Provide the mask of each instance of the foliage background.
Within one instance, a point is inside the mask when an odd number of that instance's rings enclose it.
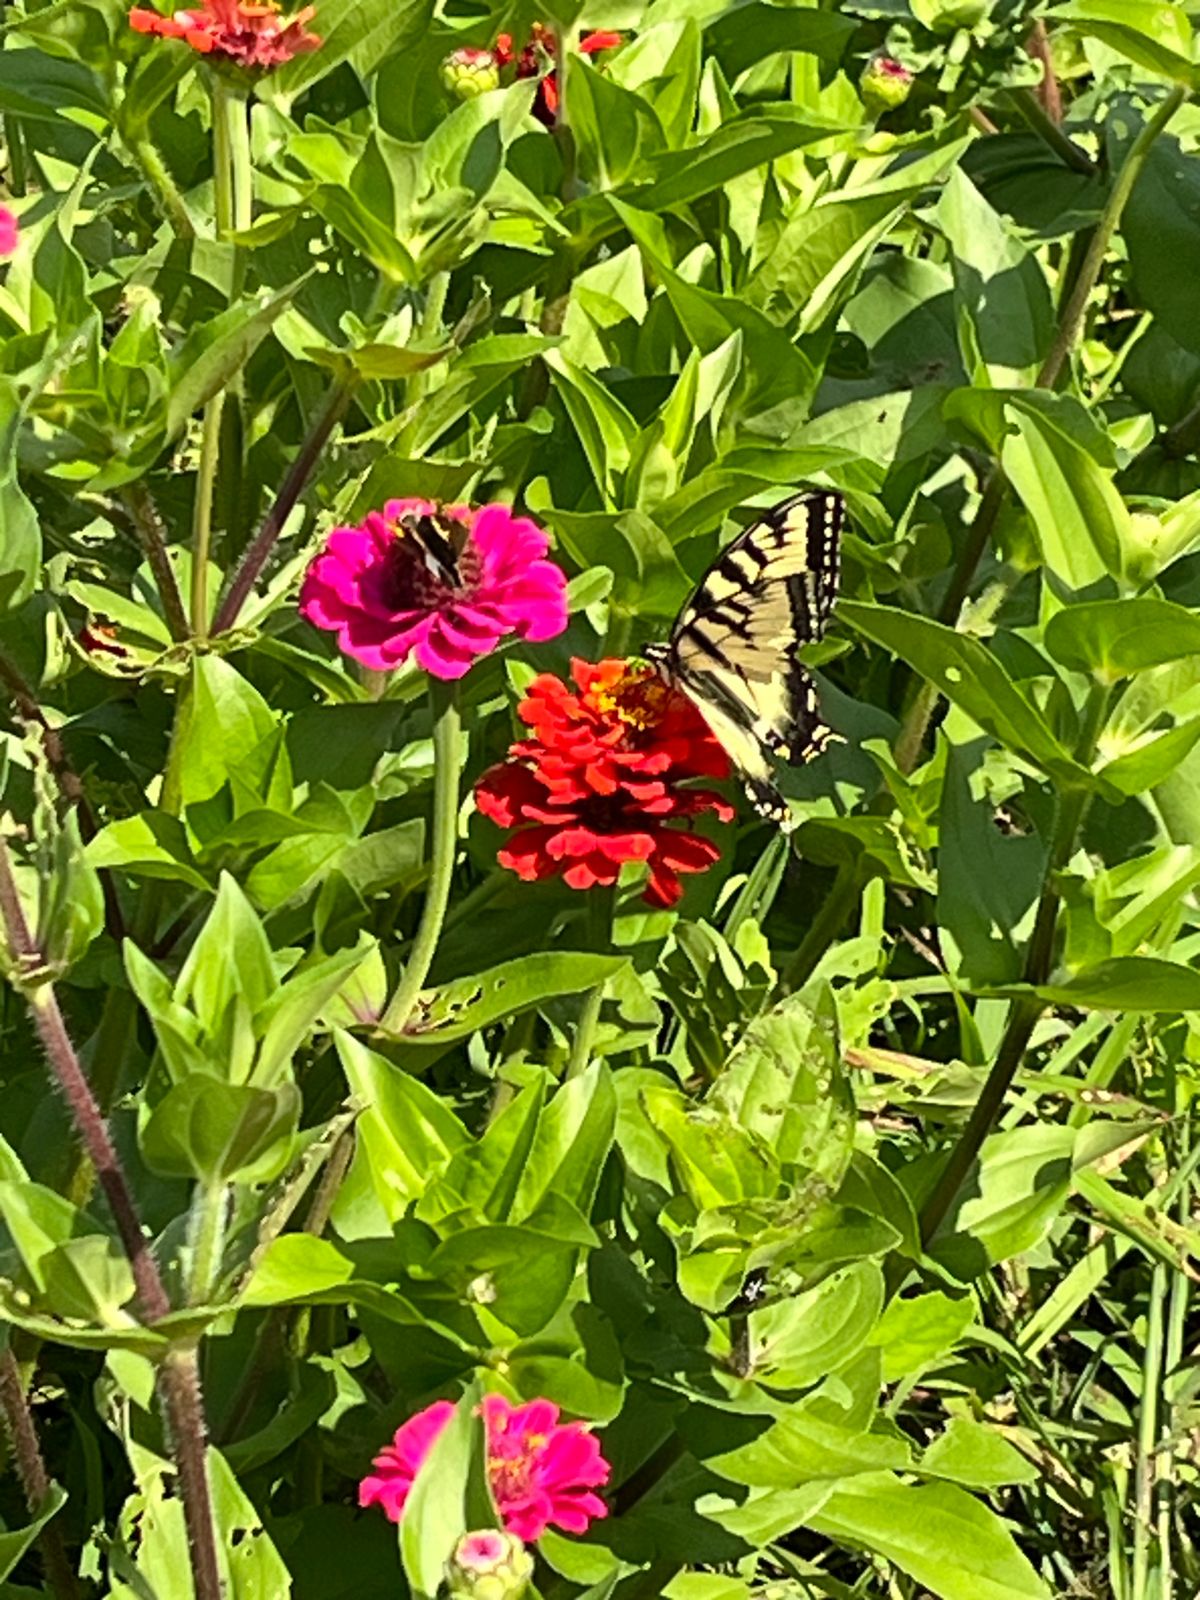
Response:
[[[548,1397],[603,1429],[614,1513],[584,1540],[542,1540],[538,1593],[558,1598],[1190,1596],[1196,1594],[1194,1113],[1200,851],[1199,129],[1190,5],[1143,0],[872,0],[836,5],[618,0],[495,9],[426,0],[321,0],[321,47],[257,84],[236,216],[213,187],[213,124],[240,95],[181,46],[133,35],[118,0],[8,6],[0,56],[7,180],[22,239],[0,287],[0,673],[7,696],[5,827],[31,936],[22,951],[8,904],[9,989],[1,1001],[5,1354],[0,1389],[21,1469],[0,1489],[2,1594],[185,1600],[194,1593],[165,1429],[154,1400],[195,1365],[214,1442],[207,1465],[227,1593],[315,1600],[433,1594],[454,1537],[472,1521],[473,1385]],[[791,844],[746,817],[676,912],[648,912],[631,882],[607,927],[578,894],[496,872],[496,832],[464,807],[452,903],[414,1029],[390,1038],[375,1028],[414,937],[427,872],[432,726],[417,674],[368,681],[295,616],[296,582],[324,532],[395,495],[518,500],[551,530],[573,583],[569,634],[481,662],[466,681],[467,783],[505,750],[529,675],[658,639],[723,538],[799,481],[840,487],[850,506],[839,621],[812,659],[840,746],[783,782],[802,821]],[[171,1315],[151,1316],[40,1048],[60,1009],[153,1239]],[[543,20],[563,33],[564,117],[553,134],[531,118],[531,81],[456,105],[437,78],[443,56]],[[439,1394],[466,1398],[402,1536],[353,1507],[356,1481],[398,1422]],[[856,88],[865,62],[885,50],[916,73],[909,100],[877,117]],[[623,30],[625,46],[597,62],[570,49],[582,27]],[[207,462],[215,466],[211,544],[192,525]],[[54,1490],[31,1472],[30,1415]]]

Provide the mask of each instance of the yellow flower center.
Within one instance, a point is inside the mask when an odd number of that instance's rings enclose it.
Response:
[[[611,686],[596,693],[593,698],[598,709],[604,713],[615,712],[620,720],[639,731],[658,726],[666,716],[671,693],[670,688],[656,672],[638,668],[627,672]]]

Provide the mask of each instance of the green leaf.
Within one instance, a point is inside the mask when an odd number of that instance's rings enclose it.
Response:
[[[1052,425],[1043,414],[1014,406],[1005,410],[1016,431],[1002,442],[1001,464],[1031,516],[1047,566],[1072,589],[1083,589],[1107,575],[1120,577],[1133,542],[1130,515],[1108,472],[1098,464],[1092,454]]]
[[[557,1193],[577,1207],[581,1213],[588,1216],[615,1133],[617,1106],[612,1070],[602,1061],[595,1061],[580,1075],[563,1083],[551,1098],[537,1122],[535,1138],[523,1170],[514,1208],[517,1215],[528,1215],[548,1193]]]
[[[953,1298],[939,1290],[906,1298],[895,1298],[887,1306],[871,1335],[870,1342],[879,1346],[883,1354],[883,1375],[886,1382],[918,1378],[951,1352],[975,1319],[975,1303],[969,1295]]]
[[[95,74],[79,64],[54,58],[35,48],[0,50],[0,110],[36,120],[54,121],[70,110],[84,111],[101,118],[107,118],[108,104],[102,81]]]
[[[965,1281],[978,1276],[997,1263],[1023,1253],[1044,1239],[1070,1194],[1075,1129],[1043,1124],[994,1133],[986,1140],[972,1174],[944,1231],[928,1246],[929,1254]]]
[[[1099,682],[1114,683],[1154,666],[1200,654],[1200,616],[1182,606],[1151,597],[1087,602],[1069,606],[1051,616],[1044,629],[1045,650],[1061,665],[1093,675]]]
[[[158,810],[150,810],[106,824],[89,843],[85,852],[89,860],[96,868],[119,868],[134,875],[183,882],[194,888],[206,890],[211,886],[198,869],[183,825],[177,818]]]
[[[13,471],[0,477],[0,612],[20,606],[35,590],[41,573],[42,547],[40,524],[35,508],[18,482]]]
[[[365,1171],[389,1223],[399,1220],[448,1164],[454,1153],[468,1143],[468,1134],[448,1104],[432,1090],[342,1030],[336,1030],[334,1038],[352,1096],[365,1108],[358,1122],[358,1146],[354,1168]]]
[[[484,1429],[477,1411],[481,1396],[477,1388],[469,1389],[421,1463],[399,1527],[400,1551],[406,1576],[417,1600],[432,1600],[442,1584],[447,1564],[457,1542],[465,1532],[498,1526],[498,1521],[487,1484]]]
[[[725,186],[740,174],[758,168],[792,151],[846,130],[838,123],[821,124],[799,108],[779,104],[768,112],[751,111],[730,119],[699,144],[687,150],[661,155],[652,164],[656,174],[655,182],[626,187],[623,197],[630,205],[647,212],[659,212],[676,205],[691,202]]]
[[[1089,774],[1072,760],[1056,739],[1040,713],[1009,678],[997,658],[979,640],[931,620],[894,608],[841,600],[836,614],[859,632],[903,658],[983,728],[1007,746],[1059,780],[1080,784],[1089,783]]]
[[[780,7],[757,0],[746,0],[727,9],[705,23],[703,36],[706,51],[716,59],[729,82],[762,59],[784,52],[804,52],[826,62],[840,61],[855,26],[854,19],[812,9]]]
[[[951,246],[956,300],[959,316],[964,365],[973,376],[982,364],[993,383],[1010,382],[1033,370],[1047,354],[1054,330],[1054,311],[1049,288],[1038,260],[1022,245],[961,169],[951,171],[937,209],[937,218]],[[963,340],[964,326],[971,336]]]
[[[322,0],[320,30],[322,41],[320,48],[296,57],[272,74],[272,87],[292,98],[346,61],[364,79],[376,71],[388,59],[412,48],[426,32],[432,13],[432,0]]]
[[[260,345],[281,313],[290,305],[304,280],[298,280],[260,303],[244,299],[193,333],[172,363],[172,378],[166,416],[166,438],[172,441],[182,432],[192,415],[230,382]]]
[[[263,1162],[269,1170],[262,1176],[275,1176],[289,1156],[300,1113],[300,1092],[290,1083],[271,1090],[223,1082],[216,1077],[194,1074],[172,1087],[149,1115],[140,1131],[140,1144],[148,1167],[166,1177],[193,1177],[210,1186],[229,1181]]]
[[[1069,24],[1075,31],[1098,39],[1134,63],[1155,73],[1189,84],[1195,82],[1192,55],[1193,34],[1189,18],[1180,6],[1160,0],[1068,0],[1067,4],[1054,7],[1047,16],[1050,21]]]
[[[860,1473],[873,1477],[886,1469],[904,1470],[911,1461],[911,1447],[898,1435],[853,1428],[833,1420],[827,1402],[819,1397],[796,1403],[748,1444],[706,1458],[705,1465],[724,1478],[752,1487],[785,1490],[819,1479],[847,1480]]]
[[[855,1358],[872,1333],[883,1306],[883,1276],[877,1264],[865,1260],[836,1272],[811,1290],[749,1313],[747,1324],[749,1340],[749,1365],[746,1374],[769,1389],[803,1389],[846,1365]]]
[[[831,1192],[837,1188],[849,1162],[853,1144],[855,1113],[853,1097],[842,1070],[833,1003],[828,1002],[815,1009],[799,997],[791,997],[751,1024],[706,1098],[707,1106],[724,1114],[734,1125],[759,1137],[781,1163],[819,1175]]]
[[[1039,1467],[1024,1456],[993,1427],[970,1418],[954,1416],[940,1436],[926,1450],[920,1462],[920,1472],[969,1486],[987,1490],[999,1488],[1009,1484],[1035,1482],[1041,1475]]]
[[[559,996],[578,993],[612,979],[628,965],[628,958],[553,950],[511,961],[474,976],[460,978],[424,992],[403,1035],[405,1045],[434,1046],[459,1040],[500,1019],[518,1014]]]
[[[816,1513],[805,1519],[806,1525],[819,1534],[873,1551],[891,1561],[941,1600],[1050,1600],[1050,1594],[1013,1539],[1004,1522],[984,1504],[956,1486],[940,1484],[909,1486],[888,1475],[881,1474],[838,1485]]]
[[[5,1582],[26,1553],[34,1544],[43,1529],[67,1501],[67,1494],[56,1484],[51,1484],[32,1521],[21,1527],[0,1532],[0,1582]]]
[[[1121,232],[1128,251],[1133,287],[1140,302],[1153,312],[1158,326],[1187,351],[1200,354],[1200,331],[1190,310],[1188,287],[1194,273],[1200,270],[1200,162],[1173,137],[1163,135],[1152,145],[1122,215]],[[1132,109],[1113,108],[1124,142],[1131,142],[1141,125]],[[1183,21],[1183,13],[1175,6],[1162,6],[1155,9],[1169,10]]]
[[[1200,971],[1184,965],[1152,957],[1127,956],[1099,963],[1062,981],[1040,986],[1035,991],[1047,1004],[1091,1008],[1102,1010],[1164,1013],[1200,1010]]]

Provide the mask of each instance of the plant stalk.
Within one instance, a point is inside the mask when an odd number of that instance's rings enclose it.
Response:
[[[153,576],[167,626],[173,640],[177,642],[186,640],[190,633],[188,617],[174,568],[171,564],[162,521],[149,490],[143,482],[135,482],[122,490],[122,498],[129,513],[134,532]]]
[[[324,405],[312,425],[255,537],[243,554],[225,595],[218,607],[213,623],[213,634],[225,633],[234,626],[317,462],[325,446],[348,409],[357,385],[357,377],[338,380],[331,388]]]
[[[203,1305],[209,1301],[218,1280],[224,1247],[229,1194],[226,1185],[218,1183],[198,1183],[195,1188],[189,1222],[192,1256],[187,1298],[190,1305]]]
[[[1151,1556],[1155,1531],[1154,1505],[1159,1436],[1159,1407],[1164,1369],[1164,1326],[1169,1270],[1163,1262],[1156,1262],[1152,1270],[1138,1418],[1137,1452],[1134,1479],[1133,1545],[1129,1593],[1130,1600],[1147,1600],[1159,1594],[1158,1586],[1151,1584]]]
[[[0,922],[16,971],[16,985],[24,991],[53,1077],[66,1100],[76,1133],[104,1191],[131,1268],[146,1322],[155,1324],[170,1313],[170,1304],[159,1269],[139,1217],[127,1178],[69,1035],[52,984],[28,982],[44,960],[31,935],[17,891],[6,842],[0,836]],[[223,1600],[205,1458],[206,1442],[203,1403],[194,1349],[174,1347],[159,1368],[158,1387],[170,1431],[184,1505],[196,1600]]]
[[[252,170],[250,158],[246,93],[214,73],[211,88],[215,217],[217,238],[227,241],[232,233],[248,228],[252,220]],[[194,638],[204,640],[209,633],[208,567],[212,545],[214,495],[219,462],[223,414],[228,390],[222,389],[209,400],[205,408],[194,502],[192,538],[191,629]],[[238,295],[243,268],[242,251],[235,249],[231,301]]]
[[[463,751],[461,719],[457,682],[429,679],[430,704],[433,717],[434,777],[430,875],[418,928],[403,973],[379,1023],[383,1032],[399,1036],[407,1025],[429,973],[440,937],[450,894],[458,837],[459,785]]]
[[[589,1066],[607,985],[605,980],[586,991],[577,1022],[565,1075],[567,1081],[580,1076]],[[616,892],[614,886],[590,889],[587,910],[588,950],[598,953],[605,953],[611,950],[613,935],[613,918]]]
[[[1045,1004],[1034,994],[1014,1000],[996,1057],[965,1128],[922,1209],[920,1218],[922,1242],[928,1244],[936,1235],[957,1198],[1007,1095]],[[1034,989],[1045,983],[1053,961],[1055,935],[1061,898],[1055,877],[1070,860],[1092,796],[1090,787],[1078,786],[1062,794],[1022,977],[1023,983]],[[1076,754],[1079,764],[1090,767],[1111,693],[1105,685],[1094,684],[1089,692]]]
[[[51,1487],[18,1365],[10,1347],[6,1347],[0,1355],[0,1408],[3,1412],[21,1485],[30,1514],[35,1518],[43,1512]],[[56,1600],[80,1600],[82,1593],[78,1578],[69,1561],[60,1528],[53,1518],[39,1533],[38,1543],[47,1578]]]
[[[1061,318],[1054,342],[1036,381],[1038,387],[1054,388],[1082,327],[1089,299],[1098,282],[1105,258],[1129,197],[1155,141],[1188,97],[1188,89],[1176,84],[1139,132],[1118,174],[1090,242],[1080,273]]]
[[[131,140],[130,149],[153,191],[160,212],[180,239],[189,240],[195,237],[195,226],[183,200],[182,195],[161,153],[150,136],[143,134]]]

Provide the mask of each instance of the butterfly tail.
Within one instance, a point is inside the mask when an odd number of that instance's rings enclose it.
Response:
[[[776,786],[766,779],[744,772],[743,779],[746,794],[757,814],[779,827],[784,834],[793,831],[797,822],[785,798]]]

